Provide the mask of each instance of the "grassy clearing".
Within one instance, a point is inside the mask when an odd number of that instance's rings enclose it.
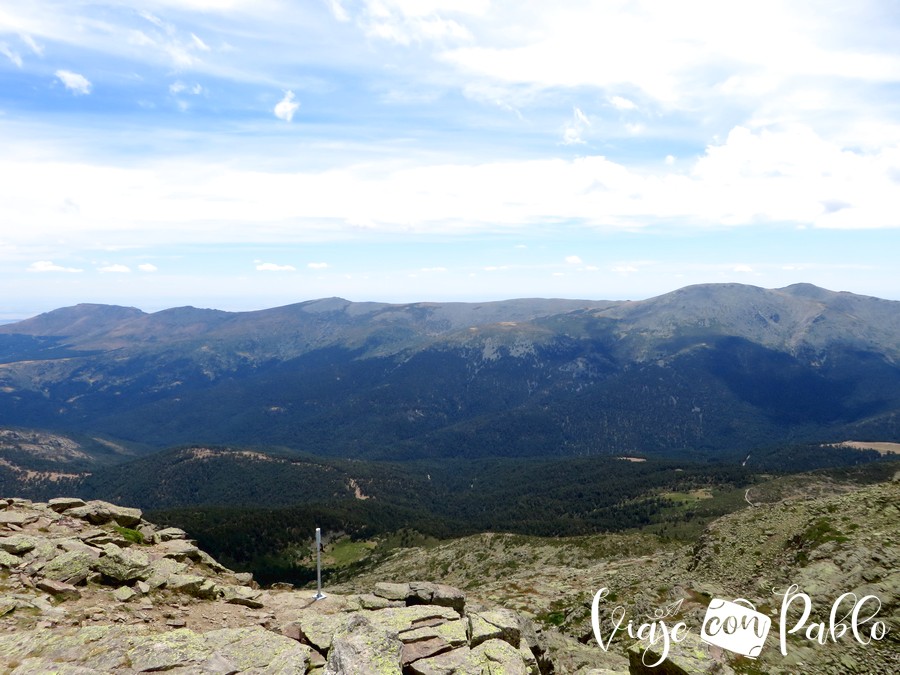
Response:
[[[369,556],[376,546],[376,542],[372,541],[354,541],[348,538],[339,540],[327,548],[323,557],[323,564],[335,567],[342,567],[350,565],[359,561]]]

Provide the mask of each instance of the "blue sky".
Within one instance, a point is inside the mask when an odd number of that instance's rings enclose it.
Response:
[[[255,309],[339,294],[354,301],[485,300],[516,297],[645,298],[695,283],[736,281],[772,288],[800,282],[900,300],[900,49],[900,17],[889,2],[666,0],[550,3],[525,0],[189,0],[0,2],[0,319],[19,318],[81,301],[133,305],[149,311],[186,304],[234,310]]]

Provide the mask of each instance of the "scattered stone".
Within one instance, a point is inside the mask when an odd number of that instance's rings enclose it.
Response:
[[[248,572],[237,572],[233,574],[233,575],[237,582],[241,585],[249,586],[253,581],[253,577],[252,573]],[[290,588],[284,590],[290,590],[294,587],[291,583],[286,585]],[[272,588],[275,588],[276,584],[272,584]]]
[[[152,541],[155,543],[166,542],[175,539],[185,539],[187,536],[186,532],[180,528],[170,527],[155,532],[152,536]]]
[[[161,552],[162,556],[179,561],[184,561],[190,559],[197,559],[199,552],[199,548],[187,540],[173,539],[162,543],[156,548]]]
[[[36,587],[52,595],[59,600],[76,600],[80,598],[81,594],[75,586],[62,582],[49,579],[43,579],[36,582]]]
[[[131,588],[127,586],[121,586],[114,591],[113,595],[117,601],[125,603],[130,601],[137,596],[137,593]]]
[[[223,590],[223,600],[227,603],[245,606],[256,609],[261,608],[265,605],[259,599],[263,592],[244,586],[227,585],[220,588]]]
[[[166,584],[168,589],[187,594],[199,598],[211,599],[216,596],[218,588],[216,584],[211,580],[201,575],[193,574],[173,574],[168,577]]]

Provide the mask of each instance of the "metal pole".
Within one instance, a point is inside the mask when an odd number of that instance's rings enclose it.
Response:
[[[313,599],[318,600],[322,599],[326,597],[322,592],[321,571],[321,532],[320,528],[316,528],[316,547],[317,569],[317,592]]]

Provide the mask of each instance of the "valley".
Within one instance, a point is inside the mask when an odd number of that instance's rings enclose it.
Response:
[[[323,529],[324,583],[340,595],[365,593],[378,583],[416,579],[461,588],[474,602],[513,608],[543,629],[559,673],[635,672],[631,639],[620,635],[602,649],[591,631],[591,598],[602,587],[637,620],[679,603],[673,615],[696,634],[714,597],[744,597],[773,617],[779,608],[771,590],[799,582],[818,602],[847,591],[876,593],[883,601],[889,636],[869,650],[858,644],[810,645],[791,637],[789,656],[770,645],[759,663],[713,652],[704,667],[744,673],[787,673],[810,661],[823,673],[886,672],[897,654],[898,484],[900,436],[900,304],[801,284],[778,290],[725,284],[690,287],[641,302],[522,300],[488,303],[355,303],[335,298],[248,313],[182,308],[149,314],[134,308],[82,304],[0,327],[0,495],[42,502],[63,496],[140,508],[160,528],[179,528],[223,565],[262,584],[309,586],[316,578],[313,531]]]

